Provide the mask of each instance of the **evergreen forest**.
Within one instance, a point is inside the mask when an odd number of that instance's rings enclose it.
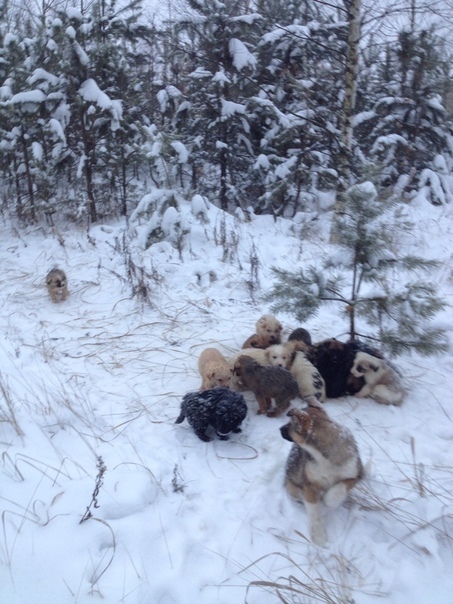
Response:
[[[187,0],[161,18],[153,18],[139,0],[120,4],[113,0],[76,1],[74,5],[52,2],[34,6],[2,0],[0,13],[0,202],[2,211],[26,224],[45,219],[52,225],[55,218],[91,224],[110,218],[129,217],[145,194],[154,188],[187,196],[200,194],[226,212],[241,210],[289,217],[319,204],[325,192],[336,192],[338,201],[349,186],[370,178],[382,194],[408,201],[420,195],[436,205],[449,203],[453,196],[453,117],[449,109],[451,53],[435,21],[416,14],[415,0],[410,3],[406,17],[386,38],[379,15],[373,15],[357,0],[334,2],[271,0]]]

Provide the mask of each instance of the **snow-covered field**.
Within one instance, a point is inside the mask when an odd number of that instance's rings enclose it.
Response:
[[[288,420],[257,416],[253,394],[245,394],[250,409],[241,433],[226,441],[201,442],[187,423],[174,425],[182,396],[200,385],[196,357],[207,346],[216,346],[227,355],[239,349],[259,317],[270,309],[259,300],[270,284],[270,266],[293,268],[318,261],[327,248],[328,213],[313,223],[254,216],[251,221],[224,215],[211,206],[203,209],[199,199],[160,225],[169,235],[181,219],[180,251],[166,240],[142,251],[139,244],[150,230],[143,225],[132,238],[121,224],[98,225],[87,231],[36,226],[20,231],[3,222],[0,237],[1,280],[0,407],[0,603],[11,604],[93,602],[146,604],[331,603],[453,604],[453,456],[452,353],[426,359],[413,355],[394,360],[406,377],[410,393],[402,408],[384,407],[369,399],[346,397],[324,403],[329,415],[353,430],[368,474],[343,507],[325,514],[330,547],[323,549],[309,543],[305,508],[289,498],[282,486],[285,462],[291,445],[280,437],[279,427]],[[422,201],[409,210],[417,225],[412,244],[419,255],[440,260],[443,267],[432,276],[448,304],[452,302],[452,207],[436,208]],[[334,336],[345,339],[346,325],[338,307],[326,307],[305,325],[315,341]],[[47,296],[43,278],[55,263],[67,270],[70,293],[68,301],[54,305]],[[133,279],[137,285],[141,273],[148,301],[131,297]],[[446,329],[453,346],[451,311],[448,307],[437,319]],[[279,316],[286,336],[298,325],[291,316]],[[92,517],[80,523],[88,507]],[[103,462],[107,470],[96,481]]]

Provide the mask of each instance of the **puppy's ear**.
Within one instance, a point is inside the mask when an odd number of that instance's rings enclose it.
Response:
[[[303,411],[292,409],[288,414],[291,418],[291,423],[293,428],[298,434],[302,434],[311,431],[313,424],[312,419],[309,414]]]

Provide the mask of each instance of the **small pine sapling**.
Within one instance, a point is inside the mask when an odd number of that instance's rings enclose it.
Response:
[[[343,212],[335,218],[333,228],[336,244],[319,267],[312,266],[292,272],[277,268],[272,269],[276,279],[272,288],[264,298],[273,303],[272,310],[276,312],[288,312],[301,322],[317,313],[323,303],[338,302],[343,305],[349,324],[349,335],[351,339],[362,337],[378,340],[394,356],[406,351],[414,350],[423,355],[429,355],[447,350],[446,337],[443,330],[429,325],[429,321],[446,305],[438,296],[435,284],[417,280],[417,273],[431,271],[438,267],[438,262],[411,255],[401,256],[397,239],[401,233],[410,231],[411,226],[399,218],[394,200],[380,200],[373,184],[368,181],[351,187],[346,193]],[[357,322],[360,317],[372,328],[365,333],[357,332]]]

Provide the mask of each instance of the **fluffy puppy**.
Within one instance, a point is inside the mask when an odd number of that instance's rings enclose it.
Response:
[[[236,390],[241,391],[248,390],[242,382],[238,375],[235,374],[233,370],[235,364],[241,355],[248,356],[253,359],[261,365],[265,366],[269,364],[267,355],[265,350],[257,348],[247,348],[240,351],[236,353],[229,359],[229,363],[231,372],[231,378],[230,387]]]
[[[319,401],[324,401],[326,397],[326,390],[325,383],[321,375],[314,365],[309,361],[303,352],[293,348],[293,342],[288,342],[284,344],[274,345],[265,350],[270,365],[288,369],[296,380],[299,387],[299,393],[302,398],[313,396]]]
[[[406,394],[406,390],[398,373],[388,364],[383,360],[375,357],[365,352],[358,352],[355,357],[353,365],[351,369],[351,374],[357,378],[363,378],[365,382],[364,386],[359,391],[355,393],[355,397],[370,397],[382,404],[395,405],[401,405]]]
[[[46,277],[46,284],[48,292],[53,302],[65,301],[68,295],[67,277],[65,273],[62,269],[56,268],[52,268],[48,273]]]
[[[180,414],[174,423],[182,423],[186,417],[197,436],[206,443],[212,439],[206,433],[210,426],[221,440],[227,440],[229,434],[241,432],[240,425],[247,415],[247,407],[242,395],[227,388],[215,388],[199,392],[187,393],[182,400]]]
[[[233,373],[238,376],[244,386],[255,394],[259,407],[258,414],[266,413],[267,417],[276,417],[280,415],[289,407],[291,400],[299,395],[299,389],[297,383],[289,371],[280,367],[268,366],[264,367],[250,357],[242,354],[238,359],[234,365]],[[276,405],[272,408],[272,398]]]
[[[198,361],[198,369],[202,379],[200,390],[206,390],[217,386],[222,387],[229,387],[232,373],[230,366],[226,358],[222,355],[220,351],[215,348],[206,348],[200,355]]]
[[[293,342],[296,349],[304,351],[308,350],[312,343],[311,335],[306,329],[302,328],[297,328],[289,335],[288,340],[289,342]]]
[[[267,360],[267,364],[278,367],[289,369],[294,359],[295,352],[293,347],[291,343],[286,343],[284,344],[275,344],[267,348],[264,352],[266,356]]]
[[[349,394],[353,394],[361,390],[365,384],[364,376],[358,377],[350,373],[357,352],[363,351],[378,358],[382,358],[382,354],[377,350],[368,346],[362,342],[354,340],[344,343],[333,338],[330,338],[312,346],[307,354],[308,360],[317,368],[325,382],[327,398],[337,398]]]
[[[258,348],[265,349],[271,345],[281,343],[281,337],[282,325],[276,318],[270,315],[264,315],[257,321],[255,326],[256,330],[256,333],[249,337],[242,346],[243,349],[250,348]]]
[[[316,368],[306,357],[302,351],[296,351],[294,357],[293,361],[290,367],[290,371],[297,383],[299,388],[299,393],[301,397],[307,400],[307,397],[314,396],[319,402],[323,402],[326,398],[326,385],[320,373]]]
[[[338,507],[343,503],[352,487],[362,478],[363,468],[356,443],[352,434],[346,427],[331,420],[322,408],[316,405],[303,410],[292,409],[287,413],[291,421],[280,429],[283,438],[293,443],[287,460],[285,478],[285,486],[290,495],[304,503],[308,516],[311,541],[323,547],[328,543],[322,516],[322,503],[330,508]]]

